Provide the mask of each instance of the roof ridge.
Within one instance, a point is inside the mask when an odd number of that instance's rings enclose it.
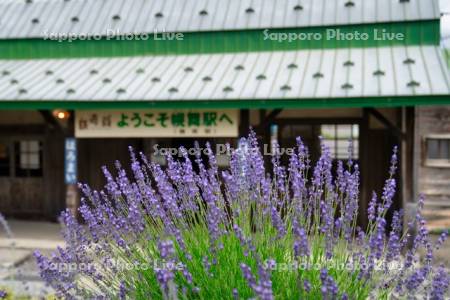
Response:
[[[43,38],[50,33],[59,34],[80,34],[101,36],[127,34],[148,34],[155,30],[169,32],[194,32],[261,29],[270,28],[302,28],[339,25],[387,23],[420,20],[436,20],[440,18],[437,0],[416,0],[412,1],[392,0],[381,6],[377,0],[335,0],[336,5],[325,5],[323,9],[317,9],[316,5],[320,5],[319,1],[303,1],[279,0],[274,7],[264,4],[264,0],[245,0],[241,1],[225,0],[208,0],[208,9],[201,0],[155,0],[150,3],[143,0],[107,1],[101,7],[93,6],[87,10],[83,8],[97,0],[73,1],[57,0],[53,1],[23,0],[16,0],[0,3],[0,20],[2,24],[0,28],[0,39],[23,38]],[[405,15],[395,13],[392,17],[381,12],[399,12],[405,10]],[[182,3],[189,3],[192,10],[183,9]],[[146,15],[142,16],[141,12],[151,4]],[[221,3],[232,9],[222,9]],[[336,18],[347,14],[350,18]],[[86,20],[94,21],[87,27]],[[16,24],[21,24],[19,29]]]

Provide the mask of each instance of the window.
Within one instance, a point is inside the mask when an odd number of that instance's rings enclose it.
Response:
[[[10,176],[10,153],[9,144],[5,142],[0,142],[0,176]]]
[[[426,160],[425,162],[427,166],[442,167],[450,167],[450,136],[446,135],[435,135],[426,137]]]
[[[33,177],[42,176],[42,146],[40,141],[32,140],[25,141],[20,141],[15,143],[15,155],[16,159],[15,164],[16,177]]]
[[[352,141],[353,145],[353,158],[358,160],[359,154],[359,125],[355,124],[328,124],[324,125],[321,125],[321,134],[324,139],[325,145],[329,147],[333,158],[343,160],[348,159],[348,155],[349,141]]]

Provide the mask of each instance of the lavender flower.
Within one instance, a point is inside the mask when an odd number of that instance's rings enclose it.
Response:
[[[155,268],[156,277],[162,289],[163,289],[163,293],[167,295],[173,283],[175,276],[174,271],[169,268]],[[174,259],[175,251],[173,243],[170,239],[165,241],[161,241],[158,243],[158,247],[160,254],[161,258],[165,261],[173,261]]]
[[[263,268],[261,264],[258,264],[258,268],[259,280],[257,281],[253,274],[251,270],[246,264],[242,263],[241,266],[242,273],[248,284],[253,290],[258,297],[263,300],[270,300],[274,299],[272,289],[272,283],[270,279],[270,274]]]
[[[332,277],[328,275],[328,271],[326,269],[322,269],[320,272],[320,279],[322,283],[321,292],[324,300],[329,299],[336,299],[338,292],[338,287],[336,283]]]
[[[127,292],[127,290],[126,285],[124,281],[122,281],[121,283],[120,281],[119,290],[119,294],[118,296],[120,300],[124,300],[126,296]]]
[[[271,144],[274,149],[274,155],[272,156],[273,172],[275,180],[276,180],[277,188],[276,190],[281,194],[277,195],[280,197],[279,202],[281,203],[284,198],[286,191],[285,183],[286,179],[286,174],[284,166],[281,165],[280,160],[280,152],[279,145],[276,141]]]
[[[372,197],[369,203],[368,212],[368,218],[370,222],[373,222],[375,219],[376,210],[377,200],[377,196],[375,192],[373,192]]]
[[[293,224],[293,228],[294,234],[296,238],[294,242],[294,253],[296,257],[306,256],[310,256],[310,252],[308,240],[305,230],[299,226],[298,221],[294,218]]]
[[[431,299],[439,300],[443,299],[442,300],[446,298],[446,291],[448,290],[450,282],[450,277],[448,273],[442,265],[437,271],[432,281]]]
[[[278,233],[277,237],[280,238],[281,238],[286,235],[286,231],[284,223],[281,217],[279,212],[273,204],[270,209],[272,221],[272,223],[274,227],[277,231]]]
[[[442,232],[437,241],[435,247],[436,249],[440,249],[440,247],[444,244],[448,237],[448,233],[449,232],[445,231],[443,232]]]
[[[237,300],[238,298],[239,300],[239,293],[237,289],[235,287],[232,292],[233,296],[233,299]]]
[[[311,283],[309,281],[305,279],[303,282],[303,288],[306,293],[309,293],[311,290]]]
[[[158,246],[160,253],[162,259],[168,259],[172,258],[175,254],[175,251],[173,243],[171,240],[168,240],[164,241],[160,241],[158,244]]]
[[[36,251],[35,256],[42,278],[54,289],[59,297],[99,299],[124,298],[166,299],[219,298],[224,294],[238,298],[256,297],[260,299],[287,298],[300,298],[321,294],[323,299],[351,299],[365,297],[376,297],[391,290],[394,297],[411,297],[422,292],[427,294],[430,299],[448,299],[449,277],[444,268],[433,268],[434,250],[440,248],[448,236],[444,232],[435,244],[431,243],[423,214],[424,198],[420,196],[416,220],[407,220],[408,232],[403,231],[403,211],[392,212],[392,223],[388,222],[396,190],[397,149],[394,149],[388,176],[380,198],[374,192],[367,208],[369,223],[367,230],[358,227],[360,172],[359,166],[352,158],[352,148],[350,144],[348,164],[338,162],[335,173],[330,151],[321,141],[321,155],[315,166],[311,166],[308,149],[300,138],[296,139],[297,147],[286,168],[278,152],[272,159],[273,166],[267,171],[254,131],[248,137],[240,140],[238,149],[228,148],[231,153],[229,169],[220,171],[210,145],[206,145],[207,161],[203,161],[198,144],[194,162],[190,158],[186,149],[180,148],[181,158],[167,156],[167,166],[161,166],[150,161],[141,153],[137,157],[130,147],[131,165],[130,177],[120,163],[116,161],[114,173],[102,168],[107,182],[103,190],[97,191],[84,184],[79,185],[83,195],[79,210],[83,223],[79,222],[68,210],[60,214],[66,246],[47,257]],[[323,268],[319,274],[314,270],[307,269],[297,272],[276,273],[275,260],[279,262],[295,263],[314,262],[344,264],[351,263],[354,269],[349,273]],[[123,268],[121,264],[139,266],[162,260],[163,264],[144,269],[136,268]],[[390,268],[392,262],[404,262],[400,268]],[[65,269],[56,267],[68,265],[78,267]],[[298,282],[290,289],[285,283]],[[249,288],[240,287],[239,282],[245,282]]]
[[[0,212],[0,222],[1,228],[2,226],[8,238],[12,238],[13,236],[13,235],[9,226],[6,220],[2,214]]]
[[[251,242],[250,238],[246,238],[242,230],[237,224],[233,224],[233,229],[235,233],[235,234],[244,250],[244,256],[248,256],[249,255],[249,251],[254,251],[254,248]]]
[[[257,285],[256,284],[256,280],[252,273],[251,269],[245,264],[243,263],[239,266],[241,266],[242,273],[244,278],[246,279],[248,284],[251,286]]]

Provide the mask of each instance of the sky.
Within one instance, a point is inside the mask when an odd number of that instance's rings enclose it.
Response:
[[[444,47],[450,48],[450,0],[440,0],[440,6],[442,15],[443,13],[441,20],[441,31],[443,42]]]

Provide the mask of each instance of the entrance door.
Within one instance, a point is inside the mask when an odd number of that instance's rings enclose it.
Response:
[[[43,169],[43,142],[39,139],[15,139],[8,139],[0,140],[0,212],[8,216],[21,217],[38,217],[43,215],[44,211],[44,198],[45,200]]]

